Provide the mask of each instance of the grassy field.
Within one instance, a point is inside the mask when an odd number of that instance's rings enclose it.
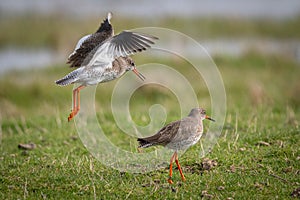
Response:
[[[293,191],[300,187],[300,131],[299,127],[300,117],[300,64],[291,59],[276,55],[266,56],[249,52],[240,58],[222,57],[215,57],[214,60],[219,68],[225,85],[227,98],[227,111],[226,122],[221,136],[211,152],[204,159],[199,159],[200,144],[194,145],[180,159],[187,181],[182,183],[177,169],[174,170],[174,185],[169,185],[166,181],[168,177],[168,165],[163,169],[143,174],[134,174],[118,171],[107,167],[98,161],[86,150],[78,136],[73,122],[68,123],[67,119],[71,106],[71,87],[58,87],[53,82],[71,70],[63,65],[53,66],[43,69],[11,72],[0,78],[0,183],[0,199],[135,199],[195,199],[199,198],[214,199],[290,199]],[[167,90],[163,90],[152,87],[144,87],[137,92],[132,100],[136,106],[131,106],[131,113],[135,123],[143,125],[149,121],[148,108],[153,104],[167,105],[168,111],[167,122],[177,119],[179,110],[176,98]],[[110,97],[116,81],[97,86],[96,107],[99,121],[112,141],[117,144],[122,143],[122,133],[115,125],[110,108]],[[198,95],[199,104],[209,110],[209,95],[204,84],[191,83]],[[190,67],[182,66],[176,70],[187,76],[194,74]],[[37,146],[32,150],[20,150],[17,145],[33,143]],[[207,159],[217,164],[208,170],[203,166]],[[140,63],[142,58],[136,56],[136,63]],[[156,62],[168,62],[172,66],[172,61],[159,60]],[[51,45],[62,44],[51,41]],[[134,142],[135,138],[129,140]]]

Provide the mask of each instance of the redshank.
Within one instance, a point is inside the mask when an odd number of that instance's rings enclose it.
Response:
[[[54,82],[57,84],[63,86],[75,83],[81,84],[73,90],[73,101],[72,110],[68,118],[68,122],[77,114],[80,109],[80,96],[79,91],[89,85],[95,85],[99,83],[110,81],[120,77],[128,71],[133,71],[140,79],[144,80],[145,78],[142,74],[137,71],[134,61],[128,56],[135,53],[143,51],[149,48],[154,44],[154,40],[159,38],[147,34],[125,31],[122,32],[117,35],[114,35],[112,26],[110,22],[112,15],[113,14],[109,12],[106,19],[101,24],[99,28],[95,33],[82,37],[78,42],[73,53],[72,52],[68,58],[69,67],[76,67],[77,69],[71,72],[61,79]]]
[[[172,176],[172,166],[174,159],[179,170],[182,180],[185,181],[185,178],[179,163],[178,158],[178,151],[187,149],[191,146],[197,143],[201,137],[203,132],[203,125],[202,120],[207,119],[214,121],[216,121],[206,115],[206,111],[202,108],[195,108],[191,110],[188,116],[180,120],[170,123],[161,129],[154,135],[149,137],[143,138],[139,138],[136,140],[140,143],[139,148],[145,148],[156,145],[161,145],[175,151],[170,160],[170,168],[168,182],[173,185]]]

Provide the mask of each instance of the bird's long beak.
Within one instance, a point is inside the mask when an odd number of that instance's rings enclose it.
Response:
[[[135,68],[132,70],[143,82],[146,78],[143,74],[136,70],[138,69]]]
[[[215,122],[215,120],[206,115],[205,118],[214,122]]]

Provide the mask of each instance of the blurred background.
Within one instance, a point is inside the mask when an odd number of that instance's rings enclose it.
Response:
[[[298,79],[300,59],[300,2],[296,0],[267,0],[241,1],[237,0],[221,1],[198,1],[194,0],[186,1],[153,1],[149,2],[131,1],[127,2],[88,0],[84,2],[76,0],[58,1],[60,0],[46,1],[30,0],[26,1],[0,1],[0,73],[1,87],[0,94],[1,116],[17,116],[35,113],[42,116],[45,111],[54,114],[59,111],[66,113],[70,110],[71,92],[71,87],[58,88],[53,82],[67,73],[71,71],[66,64],[67,57],[73,50],[77,42],[82,36],[95,32],[109,10],[114,13],[112,21],[116,33],[126,29],[131,29],[141,27],[162,27],[179,31],[193,38],[206,48],[219,68],[225,84],[229,104],[229,108],[249,108],[265,105],[273,105],[280,108],[288,106],[299,109],[299,99],[300,87]],[[201,83],[201,77],[196,77],[193,72],[184,61],[180,62],[166,58],[152,58],[145,53],[140,56],[135,56],[136,63],[140,64],[144,62],[157,62],[164,63],[178,70],[184,75],[193,79],[197,78]],[[153,86],[142,92],[137,91],[136,95],[142,98],[146,96],[146,100],[152,99],[148,106],[156,102],[164,104],[162,96],[163,91],[171,98],[165,100],[167,105],[177,100],[167,88],[159,90]],[[205,85],[193,80],[196,93],[201,97],[201,104],[210,107],[210,98]],[[99,96],[100,105],[109,105],[109,99],[102,95],[110,96],[114,83],[107,83],[107,90],[103,87]],[[194,50],[182,44],[186,52],[198,57]],[[175,38],[174,45],[179,45]],[[147,105],[143,110],[147,113]],[[101,108],[98,112],[104,112]]]
[[[179,31],[193,38],[206,48],[219,68],[225,84],[229,104],[229,108],[251,108],[264,105],[282,108],[287,106],[297,110],[299,106],[299,99],[300,87],[298,79],[300,59],[300,2],[296,0],[267,0],[241,1],[237,0],[221,1],[200,1],[192,0],[183,2],[175,0],[146,2],[134,1],[125,2],[88,0],[84,2],[76,0],[58,1],[60,0],[46,1],[30,0],[26,1],[0,1],[0,73],[1,87],[0,94],[1,116],[20,116],[35,113],[42,116],[45,111],[54,114],[59,111],[67,113],[70,108],[67,102],[71,101],[71,87],[58,88],[53,82],[70,71],[66,64],[67,56],[71,53],[79,38],[96,30],[109,11],[114,13],[112,21],[116,33],[126,29],[131,29],[141,27],[162,27]],[[145,62],[158,62],[165,63],[177,69],[187,77],[202,79],[195,76],[191,68],[181,66],[189,63],[161,58],[151,58],[145,54],[135,57],[137,64]],[[149,105],[161,99],[163,91],[170,97],[165,103],[169,104],[169,100],[174,101],[175,97],[165,89],[158,90],[148,86],[148,90],[141,92],[140,97],[149,96],[153,101]],[[201,104],[208,107],[210,100],[205,84],[194,84],[196,93],[201,97]],[[110,96],[114,83],[107,83],[107,89],[101,88],[100,105],[109,105],[109,99],[105,98],[103,94]],[[197,57],[197,52],[182,44],[185,51]],[[179,42],[174,39],[174,45]],[[146,114],[148,108],[144,107]]]
[[[25,2],[19,1],[0,1],[1,24],[0,45],[0,73],[16,68],[21,69],[33,67],[44,67],[64,62],[80,37],[96,30],[108,11],[112,11],[114,15],[113,22],[116,32],[137,27],[150,26],[156,26],[174,29],[182,32],[192,37],[207,48],[208,52],[212,55],[240,56],[252,50],[264,54],[278,54],[292,58],[300,62],[299,27],[300,2],[296,0],[275,0],[261,0],[247,1],[231,0],[224,2],[207,0],[203,1],[192,0],[183,2],[177,0],[142,2],[135,0],[127,2],[89,0],[84,2],[77,0],[71,0],[61,1],[57,0],[49,1],[29,0]]]

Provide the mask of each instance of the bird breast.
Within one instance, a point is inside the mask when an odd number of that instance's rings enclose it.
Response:
[[[200,139],[202,135],[203,131],[202,126],[197,123],[197,120],[183,120],[181,123],[180,128],[179,128],[177,133],[175,136],[166,146],[167,147],[174,150],[184,150],[197,143]]]

